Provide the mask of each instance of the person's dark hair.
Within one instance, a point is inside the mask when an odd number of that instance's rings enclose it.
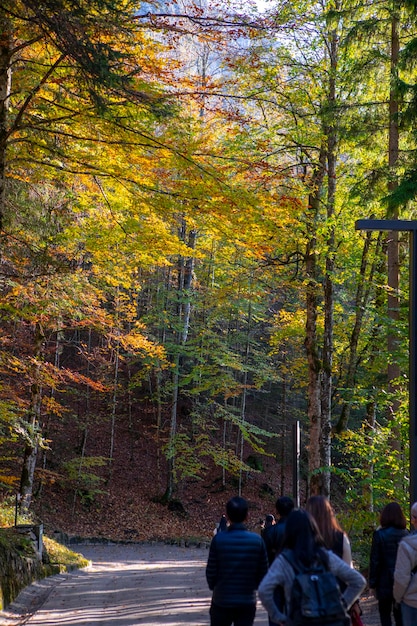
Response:
[[[391,502],[384,507],[381,512],[380,517],[380,524],[382,528],[392,527],[400,529],[406,529],[407,525],[407,521],[400,506],[397,502]]]
[[[227,516],[232,523],[240,523],[246,520],[248,512],[248,504],[246,500],[241,497],[237,496],[232,498],[227,502],[226,507]]]
[[[294,502],[291,498],[286,496],[281,496],[283,497],[278,498],[275,505],[278,514],[282,517],[287,517],[291,512],[294,508]]]
[[[324,549],[324,543],[314,519],[306,510],[300,509],[292,511],[288,516],[285,527],[284,542],[284,547],[293,551],[295,558],[307,567],[314,563],[318,558],[328,565],[328,557],[327,553]]]
[[[328,549],[332,549],[335,543],[336,535],[337,532],[343,532],[343,531],[336,519],[333,509],[328,499],[324,496],[320,495],[312,496],[307,500],[306,509],[313,517],[318,527],[320,533]]]

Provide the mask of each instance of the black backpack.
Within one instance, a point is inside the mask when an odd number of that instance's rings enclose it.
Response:
[[[351,621],[335,575],[329,569],[324,562],[317,560],[312,567],[306,567],[294,558],[292,551],[285,549],[281,554],[292,566],[295,576],[292,586],[290,604],[288,608],[288,616],[290,620],[291,626],[349,626]]]

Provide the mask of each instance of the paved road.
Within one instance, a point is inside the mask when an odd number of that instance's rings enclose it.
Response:
[[[27,587],[5,613],[0,611],[0,626],[15,626],[24,624],[43,626],[140,626],[179,625],[207,626],[209,622],[208,614],[210,595],[205,579],[205,567],[208,553],[206,548],[184,548],[157,544],[144,546],[132,544],[128,545],[83,545],[71,547],[92,561],[91,567],[69,574],[55,576]],[[374,604],[366,599],[363,604],[366,626],[379,626]],[[262,606],[258,605],[255,626],[268,626],[267,616]]]
[[[93,561],[90,568],[72,573],[53,577],[26,588],[8,611],[0,614],[0,626],[23,624],[43,626],[76,626],[98,624],[102,626],[154,626],[163,624],[173,626],[188,624],[203,626],[209,623],[208,614],[210,595],[205,579],[205,568],[208,552],[206,548],[185,548],[164,545],[144,546],[135,544],[126,546],[79,545],[71,547]],[[267,626],[268,622],[264,609],[260,605],[255,625]]]

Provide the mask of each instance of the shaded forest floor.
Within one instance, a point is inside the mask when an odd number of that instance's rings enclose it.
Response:
[[[160,502],[166,488],[166,462],[162,454],[159,458],[151,437],[141,436],[132,437],[132,433],[121,430],[116,433],[113,462],[110,471],[108,466],[94,470],[102,476],[100,484],[89,490],[80,489],[76,482],[63,484],[60,480],[44,485],[34,504],[34,511],[44,524],[46,533],[60,531],[73,536],[106,538],[119,541],[175,540],[193,538],[198,540],[211,539],[216,524],[224,511],[227,500],[238,493],[237,479],[230,478],[223,486],[221,467],[208,466],[203,478],[188,479],[180,484],[170,508]],[[263,457],[263,471],[243,473],[242,496],[248,500],[250,508],[248,527],[259,532],[260,522],[267,513],[274,513],[275,500],[284,490],[286,495],[291,495],[291,483],[284,489],[279,465],[273,457]],[[106,456],[107,438],[99,428],[91,439],[93,443],[88,451],[89,455]],[[67,433],[61,442],[59,436],[54,437],[54,452],[50,455],[49,465],[53,470],[57,459],[68,447],[72,436]],[[292,476],[289,467],[286,475]],[[248,450],[246,457],[252,453]]]
[[[237,489],[230,484],[223,487],[214,482],[210,484],[207,480],[188,482],[181,495],[176,493],[175,499],[169,506],[156,501],[163,493],[163,487],[159,491],[151,473],[142,475],[141,479],[136,482],[132,481],[123,471],[115,472],[106,487],[106,493],[97,494],[91,503],[84,503],[72,493],[56,487],[52,488],[36,506],[36,512],[45,525],[45,530],[50,532],[59,531],[83,537],[101,537],[119,541],[177,540],[194,538],[200,540],[211,538],[216,524],[224,511],[227,500],[237,494]],[[267,513],[274,513],[274,503],[276,498],[262,492],[262,478],[250,476],[249,483],[243,486],[242,494],[249,502],[250,510],[248,525],[252,530],[259,530],[260,522]]]

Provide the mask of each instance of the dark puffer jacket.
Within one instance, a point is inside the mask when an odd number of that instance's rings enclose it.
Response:
[[[268,560],[270,566],[275,558],[282,550],[283,545],[284,541],[285,531],[286,518],[281,517],[276,524],[269,527],[265,529],[263,536],[267,552]]]
[[[248,531],[244,524],[234,523],[224,532],[216,534],[211,541],[206,571],[206,576],[209,588],[213,591],[212,602],[221,607],[232,607],[256,604],[256,589],[266,573],[268,568],[267,555],[263,539],[256,533]]]
[[[393,527],[387,527],[376,530],[373,535],[370,558],[369,581],[369,587],[376,590],[377,599],[393,598],[393,591],[394,573],[397,553],[399,542],[408,534],[407,530],[398,529]]]

